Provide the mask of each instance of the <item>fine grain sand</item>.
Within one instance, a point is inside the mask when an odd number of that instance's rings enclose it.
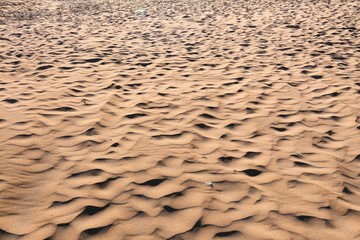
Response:
[[[250,0],[243,1],[187,0],[172,1],[58,0],[49,1],[27,0],[0,0],[0,239],[55,240],[98,239],[104,240],[143,239],[205,240],[212,239],[262,239],[287,240],[294,239],[341,240],[360,239],[360,79],[359,2],[355,0],[312,1]],[[204,184],[211,180],[213,187]]]

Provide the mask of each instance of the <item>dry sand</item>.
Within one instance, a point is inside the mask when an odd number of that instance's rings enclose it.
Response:
[[[285,239],[332,239],[337,240],[360,239],[360,76],[359,65],[360,45],[357,1],[281,1],[277,0],[249,1],[182,0],[178,1],[68,1],[30,1],[1,0],[0,8],[0,239],[59,240],[88,239],[120,240],[125,239]],[[211,180],[213,187],[204,184]]]

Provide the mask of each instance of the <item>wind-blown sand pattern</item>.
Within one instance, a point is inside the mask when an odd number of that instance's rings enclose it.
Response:
[[[0,239],[58,240],[89,239],[278,239],[360,239],[360,75],[359,6],[357,1],[254,1],[127,1],[8,1],[0,1]],[[204,184],[211,180],[213,187]]]

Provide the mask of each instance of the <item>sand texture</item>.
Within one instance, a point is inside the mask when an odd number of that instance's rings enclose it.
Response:
[[[205,240],[209,239],[340,240],[360,239],[360,69],[359,2],[354,0],[313,1],[275,0],[224,1],[218,0],[139,1],[85,0],[24,1],[4,0],[0,2],[0,240],[73,240],[80,239],[121,240],[125,239],[146,240],[166,239],[181,240]]]

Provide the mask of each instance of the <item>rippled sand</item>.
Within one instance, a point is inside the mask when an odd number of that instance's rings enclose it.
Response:
[[[360,240],[360,47],[358,2],[354,0],[342,1],[282,1],[278,0],[250,1],[181,0],[177,1],[87,1],[83,0],[27,1],[5,0],[0,3],[0,239],[58,240],[97,239],[105,240],[142,239],[206,240],[211,239],[313,239]],[[212,181],[213,187],[204,184]]]

